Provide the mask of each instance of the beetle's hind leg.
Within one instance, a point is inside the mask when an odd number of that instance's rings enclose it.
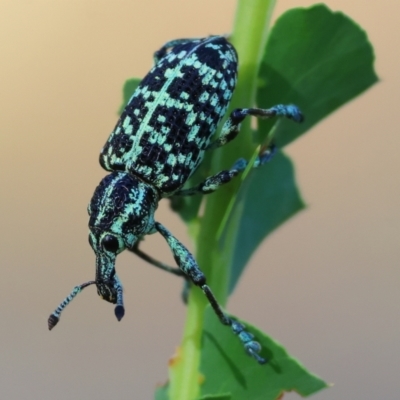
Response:
[[[233,110],[228,119],[223,125],[221,133],[219,137],[207,146],[206,150],[214,149],[222,146],[233,140],[238,134],[240,130],[240,123],[248,116],[254,116],[262,119],[282,116],[297,122],[302,122],[304,118],[303,115],[298,107],[294,105],[285,105],[279,104],[268,109],[250,108],[237,109]]]
[[[277,116],[282,116],[297,122],[302,122],[304,118],[298,107],[294,105],[284,105],[280,104],[267,109],[250,108],[236,109],[231,113],[229,118],[223,126],[220,136],[208,145],[206,150],[214,149],[222,146],[233,140],[239,134],[241,122],[248,116],[254,116],[260,118],[271,118]],[[248,166],[248,161],[242,158],[235,162],[231,169],[222,171],[205,179],[202,183],[192,188],[184,189],[179,191],[174,194],[176,196],[182,196],[198,194],[208,194],[214,192],[221,186],[229,182]],[[276,150],[275,145],[271,145],[259,155],[255,161],[253,167],[258,167],[271,160]]]

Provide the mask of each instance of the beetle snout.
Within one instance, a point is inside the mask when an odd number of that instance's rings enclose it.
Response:
[[[117,291],[113,285],[113,282],[109,281],[111,282],[100,282],[96,283],[98,295],[104,300],[113,304],[117,303]]]

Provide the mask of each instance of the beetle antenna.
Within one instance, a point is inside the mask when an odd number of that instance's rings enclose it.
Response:
[[[64,299],[56,309],[50,316],[48,320],[48,326],[49,330],[53,330],[52,329],[59,321],[60,315],[61,313],[64,309],[72,300],[72,299],[86,287],[96,283],[96,281],[89,281],[87,282],[82,284],[74,287],[70,294]]]
[[[119,279],[115,274],[114,278],[117,282],[116,288],[117,292],[117,298],[115,310],[115,315],[118,321],[120,321],[123,317],[125,313],[123,301],[123,288]]]

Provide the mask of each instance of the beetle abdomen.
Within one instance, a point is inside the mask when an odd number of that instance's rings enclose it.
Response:
[[[168,196],[180,188],[197,168],[203,158],[204,150],[217,128],[218,124],[226,112],[236,83],[237,73],[237,56],[235,50],[224,37],[214,36],[177,45],[156,64],[143,80],[129,101],[116,126],[100,155],[101,165],[107,170],[123,170],[135,175],[158,188],[163,196]]]

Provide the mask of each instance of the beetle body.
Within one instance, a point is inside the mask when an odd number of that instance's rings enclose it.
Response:
[[[267,109],[247,108],[234,110],[223,126],[219,138],[211,139],[225,114],[234,90],[237,78],[238,57],[232,45],[223,36],[213,36],[203,39],[183,39],[170,42],[163,46],[155,55],[156,64],[145,77],[132,96],[100,154],[100,165],[111,173],[102,180],[96,189],[89,205],[89,242],[96,256],[96,279],[77,286],[72,291],[49,317],[48,324],[51,330],[58,322],[62,311],[83,288],[95,283],[99,295],[106,301],[116,304],[115,313],[118,320],[124,316],[123,293],[122,286],[115,270],[116,256],[125,249],[130,250],[144,260],[157,267],[185,278],[201,289],[221,322],[229,326],[242,342],[247,353],[262,365],[267,360],[260,356],[261,347],[243,325],[230,317],[222,310],[206,282],[206,278],[188,249],[161,224],[153,219],[159,200],[168,197],[211,193],[228,182],[246,168],[248,161],[240,159],[229,169],[221,171],[207,178],[197,186],[186,189],[182,188],[203,160],[204,152],[225,145],[235,138],[240,129],[240,123],[248,116],[263,118],[283,116],[300,123],[303,118],[299,109],[292,105],[277,105]],[[179,268],[169,267],[139,250],[139,245],[144,236],[159,232],[168,243]],[[274,151],[272,146],[262,152],[252,166],[257,167],[270,160]]]
[[[204,152],[227,109],[234,90],[237,78],[237,57],[235,49],[224,37],[215,36],[201,40],[195,40],[175,46],[173,50],[162,57],[143,80],[130,99],[115,128],[100,154],[100,164],[108,171],[125,171],[152,185],[158,189],[162,197],[169,196],[181,188],[202,161]]]
[[[162,57],[145,77],[130,99],[121,116],[100,154],[100,165],[108,171],[117,171],[105,177],[97,188],[89,205],[89,241],[96,255],[96,277],[99,296],[113,303],[117,302],[116,285],[113,278],[115,257],[103,242],[112,237],[118,241],[118,253],[127,248],[131,250],[144,235],[155,232],[154,223],[154,213],[160,198],[170,196],[182,187],[203,160],[205,150],[221,119],[226,113],[237,79],[237,53],[224,37],[216,36],[205,39],[190,41],[176,46]]]

